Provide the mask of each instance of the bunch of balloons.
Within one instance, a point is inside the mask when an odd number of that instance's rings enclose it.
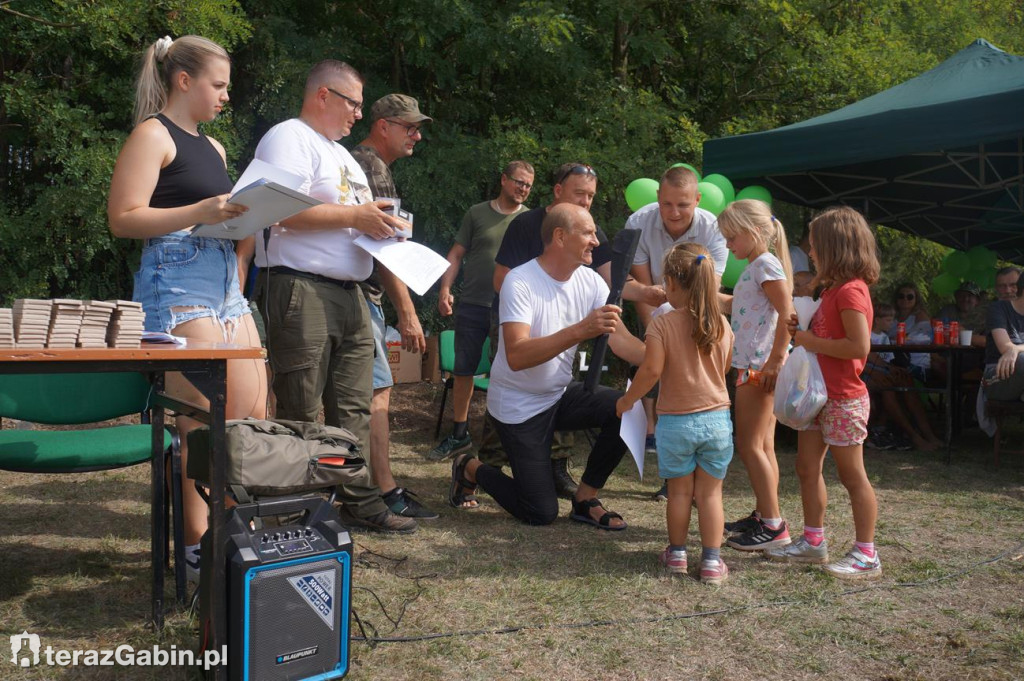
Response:
[[[772,198],[770,193],[764,186],[752,185],[744,188],[737,192],[729,179],[720,174],[711,174],[703,178],[696,168],[686,163],[676,163],[671,167],[684,167],[692,171],[698,179],[698,191],[701,197],[698,206],[717,216],[734,200],[749,199],[757,199],[771,206]],[[631,210],[636,211],[642,207],[657,201],[658,181],[648,178],[638,178],[630,183],[625,190],[626,201]],[[726,269],[722,277],[723,285],[730,288],[734,287],[747,263],[747,260],[738,260],[729,252]]]
[[[976,246],[966,252],[954,250],[945,256],[942,263],[943,272],[932,279],[932,290],[941,297],[949,297],[958,289],[962,281],[971,281],[983,289],[991,288],[995,283],[995,268],[997,261],[997,254],[984,246]]]

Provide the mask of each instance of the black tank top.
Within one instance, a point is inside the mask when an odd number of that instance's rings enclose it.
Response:
[[[149,205],[156,208],[172,208],[196,203],[210,197],[230,192],[232,188],[223,160],[213,144],[201,133],[197,136],[184,131],[162,114],[155,116],[167,129],[176,147],[175,159],[161,171]]]

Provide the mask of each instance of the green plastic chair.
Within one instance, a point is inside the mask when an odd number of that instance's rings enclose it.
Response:
[[[454,342],[455,332],[451,330],[444,330],[439,337],[439,368],[444,380],[444,384],[441,403],[436,425],[435,438],[439,437],[448,393],[454,384],[454,369],[455,353]],[[491,342],[489,336],[484,342],[480,361],[474,376],[474,389],[486,392],[489,386],[489,373],[491,368],[490,351]]]
[[[132,372],[112,373],[22,374],[0,376],[0,416],[46,425],[75,425],[90,424],[149,411],[150,384],[142,374]],[[123,425],[70,430],[0,430],[0,470],[29,473],[78,473],[113,469],[152,462],[152,426],[145,423],[140,425]],[[169,562],[167,525],[169,508],[173,509],[176,594],[180,603],[185,599],[184,547],[181,511],[181,462],[176,433],[165,428],[164,439],[164,460],[159,463],[157,484],[162,485],[167,463],[171,464],[172,487],[171,498],[158,509],[156,498],[152,498],[151,511],[154,522],[162,516],[167,540],[152,559],[154,580]]]

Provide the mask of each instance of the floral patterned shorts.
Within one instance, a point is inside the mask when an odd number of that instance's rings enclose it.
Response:
[[[868,393],[858,397],[843,399],[828,399],[808,430],[821,430],[823,439],[826,444],[836,446],[852,446],[861,444],[866,440],[868,419],[870,411],[870,399]]]

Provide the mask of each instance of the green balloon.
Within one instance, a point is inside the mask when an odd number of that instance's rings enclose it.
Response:
[[[715,185],[722,191],[725,202],[723,208],[733,201],[736,197],[735,189],[731,181],[723,175],[717,173],[706,176],[703,180],[704,183],[709,183]]]
[[[745,259],[741,260],[735,258],[735,257],[730,251],[728,255],[726,267],[722,275],[722,285],[728,288],[734,288],[737,282],[739,277],[749,262]]]
[[[951,296],[959,288],[960,282],[960,278],[947,272],[937,276],[932,279],[932,290],[938,295],[943,298]]]
[[[967,254],[961,251],[953,251],[946,255],[943,261],[943,267],[944,271],[959,280],[967,275],[971,268],[971,261]]]
[[[772,197],[768,189],[759,185],[751,185],[742,189],[736,193],[736,200],[749,199],[759,200],[771,207],[772,201]]]
[[[630,183],[625,190],[625,197],[627,204],[631,210],[636,211],[649,204],[657,202],[657,193],[659,184],[656,180],[645,178],[638,178]]]
[[[709,211],[716,216],[724,209],[726,204],[724,195],[721,189],[716,185],[706,182],[701,182],[697,185],[700,196],[699,207]]]
[[[995,287],[996,272],[995,266],[982,269],[972,269],[969,279],[973,281],[983,290],[991,289]]]
[[[968,251],[967,255],[970,261],[970,268],[973,272],[995,268],[997,261],[997,254],[984,246],[975,246]]]
[[[683,167],[688,169],[695,174],[695,175],[699,183],[702,179],[700,172],[693,166],[689,164],[685,163],[676,163],[671,166],[671,168],[679,167]]]

